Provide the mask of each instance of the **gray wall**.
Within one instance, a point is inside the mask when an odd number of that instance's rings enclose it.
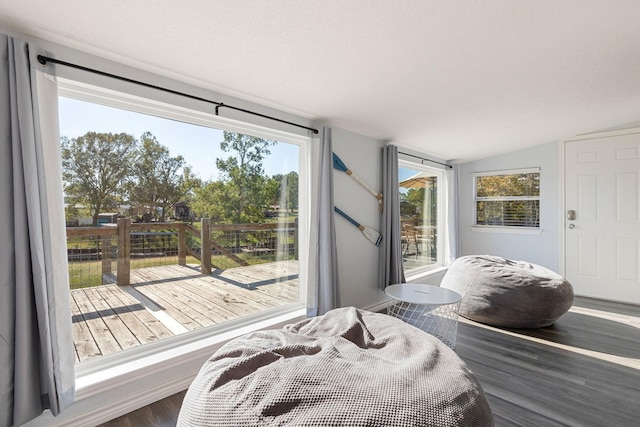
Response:
[[[364,235],[354,226],[336,214],[335,217],[341,303],[344,306],[371,307],[385,300],[385,295],[378,287],[378,248],[366,239]],[[381,189],[381,150],[383,142],[337,128],[333,128],[332,133],[333,150],[357,176],[374,189]],[[363,225],[379,231],[380,215],[377,200],[345,173],[334,169],[334,204]]]
[[[500,256],[511,259],[527,261],[541,265],[559,272],[561,240],[560,223],[562,215],[561,210],[560,154],[560,144],[555,142],[462,164],[459,165],[459,234],[461,245],[461,255],[487,254]],[[511,169],[526,168],[541,167],[541,188],[540,217],[542,233],[538,234],[518,234],[474,231],[472,227],[473,223],[473,173]]]

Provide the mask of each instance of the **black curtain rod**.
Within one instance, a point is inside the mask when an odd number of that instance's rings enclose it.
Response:
[[[256,116],[308,130],[315,134],[319,133],[318,129],[312,128],[259,113],[225,104],[220,102],[212,101],[204,98],[143,82],[105,72],[60,60],[41,55],[37,55],[38,62],[44,66],[49,62],[88,72],[142,86],[181,96],[215,105],[215,114],[219,115],[219,108],[226,108]]]
[[[453,168],[453,166],[449,164],[444,163],[429,159],[420,157],[412,154],[401,152],[400,151],[397,153],[412,157],[420,159],[422,162],[426,161],[438,164],[449,168]]]

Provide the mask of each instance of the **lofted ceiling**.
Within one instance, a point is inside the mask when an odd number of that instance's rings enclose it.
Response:
[[[307,117],[341,128],[454,161],[466,161],[554,141],[640,120],[640,2],[635,0],[401,0],[192,0],[187,2],[148,0],[55,0],[0,0],[0,28],[43,38],[116,61]]]

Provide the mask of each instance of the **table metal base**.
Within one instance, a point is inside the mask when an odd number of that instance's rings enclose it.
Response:
[[[387,314],[400,319],[438,338],[444,343],[451,348],[455,348],[458,322],[458,310],[460,302],[442,305],[430,305],[410,303],[394,299],[387,309]]]

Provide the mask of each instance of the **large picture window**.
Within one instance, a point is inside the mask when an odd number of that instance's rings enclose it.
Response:
[[[500,227],[533,228],[540,228],[540,169],[528,169],[480,173],[474,174],[474,190],[475,226]]]
[[[300,266],[306,264],[305,225],[307,221],[307,191],[301,191],[308,179],[305,158],[310,138],[223,119],[212,114],[68,81],[60,82],[59,110],[63,177],[73,330],[77,364],[82,364],[161,341],[166,342],[199,330],[240,325],[303,308],[306,297],[305,284],[300,279]]]

